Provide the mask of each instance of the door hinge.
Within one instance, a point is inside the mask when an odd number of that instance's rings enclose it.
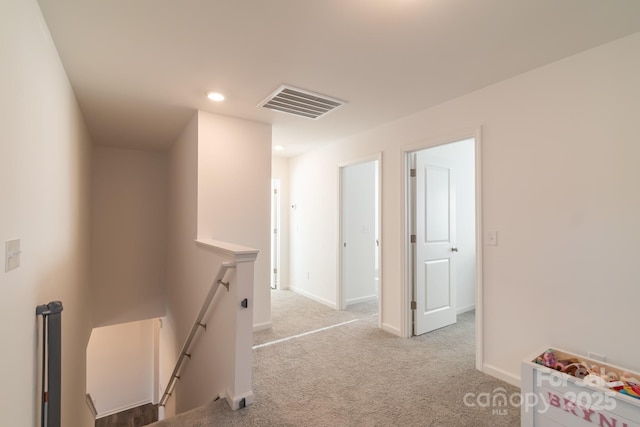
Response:
[[[276,189],[274,189],[273,192],[276,196],[278,194],[278,190]]]
[[[273,231],[274,234],[277,234],[277,228],[274,228]]]
[[[277,274],[277,268],[274,268],[273,271],[274,274]]]
[[[410,177],[416,177],[416,170],[417,169],[414,168],[410,169]]]
[[[410,237],[410,242],[412,243],[416,243],[416,235],[414,234],[413,233]]]
[[[417,309],[417,305],[416,301],[411,301],[411,310],[415,310]]]

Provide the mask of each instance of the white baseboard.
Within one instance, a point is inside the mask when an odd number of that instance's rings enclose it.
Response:
[[[385,331],[395,335],[398,336],[402,337],[402,335],[400,329],[397,328],[392,326],[385,323],[382,323],[381,328]]]
[[[262,323],[253,325],[253,332],[256,332],[269,329],[272,327],[272,322],[270,321]]]
[[[375,295],[370,295],[372,296],[368,296],[356,298],[351,299],[346,301],[347,306],[355,304],[378,300],[377,299],[379,298]]]
[[[317,296],[299,288],[294,287],[290,285],[289,290],[310,299],[322,304],[330,307],[336,310],[338,309],[337,305],[333,302]]]
[[[127,405],[114,409],[107,411],[101,412],[97,414],[96,419],[98,419],[106,417],[112,415],[131,409],[148,404],[152,403],[151,399],[147,399],[149,400],[145,400]]]
[[[520,377],[511,373],[487,364],[485,363],[483,366],[483,372],[488,375],[492,376],[508,383],[516,387],[520,388],[521,384],[521,380]]]
[[[240,409],[240,402],[244,399],[245,407],[253,403],[254,399],[254,395],[252,391],[238,395],[234,396],[233,397],[232,393],[227,390],[224,397],[232,410]]]
[[[97,417],[97,409],[96,409],[91,396],[90,393],[87,393],[86,396],[86,402],[89,409],[94,419]]]
[[[457,310],[457,315],[474,310],[475,310],[475,304],[473,304],[468,306],[462,307],[458,307]]]

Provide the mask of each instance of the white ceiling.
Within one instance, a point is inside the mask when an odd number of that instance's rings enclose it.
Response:
[[[39,0],[40,4],[95,143],[136,148],[167,149],[197,109],[273,124],[273,143],[287,146],[283,154],[290,156],[388,122],[606,42],[640,31],[640,0]],[[347,105],[317,120],[295,117],[256,106],[283,83],[348,101]],[[227,100],[217,105],[204,97],[210,89],[225,93]]]

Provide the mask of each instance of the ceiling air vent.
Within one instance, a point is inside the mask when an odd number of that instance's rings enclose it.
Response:
[[[266,108],[299,116],[316,119],[342,106],[346,102],[301,89],[283,85],[258,105]]]

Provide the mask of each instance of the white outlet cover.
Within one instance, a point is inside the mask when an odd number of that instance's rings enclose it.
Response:
[[[20,266],[20,256],[21,252],[20,247],[20,240],[18,239],[16,240],[6,241],[5,246],[5,272],[7,272],[17,268]]]

